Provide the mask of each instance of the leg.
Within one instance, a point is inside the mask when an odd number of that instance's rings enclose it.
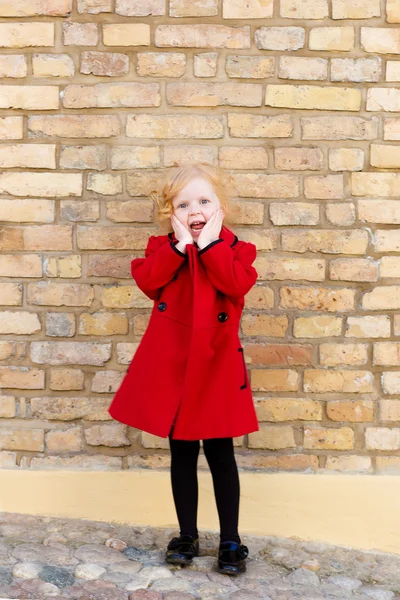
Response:
[[[240,543],[240,538],[238,532],[239,504],[240,496],[240,485],[238,471],[234,454],[233,442],[233,438],[215,438],[203,440],[204,452],[212,474],[215,495],[220,524],[220,542],[233,541]]]
[[[170,435],[169,439],[171,454],[171,481],[174,501],[180,528],[180,535],[191,535],[194,539],[198,537],[197,522],[198,494],[197,464],[200,446],[199,441],[174,440]]]

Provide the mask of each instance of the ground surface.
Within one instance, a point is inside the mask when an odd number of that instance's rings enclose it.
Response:
[[[61,600],[302,600],[400,600],[400,555],[363,551],[321,543],[271,537],[244,537],[242,541],[250,548],[247,573],[234,579],[215,572],[218,537],[214,534],[200,534],[200,556],[194,560],[193,566],[184,568],[167,566],[164,561],[164,552],[169,539],[177,534],[177,530],[159,530],[83,520],[61,519],[2,513],[0,517],[0,599],[42,600],[50,598]]]

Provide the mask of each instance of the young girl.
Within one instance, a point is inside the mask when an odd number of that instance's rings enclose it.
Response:
[[[144,258],[134,259],[131,264],[132,275],[138,286],[155,303],[149,324],[127,372],[109,408],[109,413],[116,420],[158,436],[170,438],[172,491],[180,528],[180,536],[172,539],[167,548],[166,561],[175,564],[190,564],[199,550],[197,523],[198,490],[197,463],[201,439],[212,475],[220,526],[220,544],[218,558],[218,572],[233,575],[244,572],[248,548],[242,544],[238,532],[240,486],[232,438],[259,430],[246,367],[238,333],[245,295],[256,282],[257,274],[252,264],[256,256],[255,245],[239,240],[228,228],[222,225],[227,208],[228,192],[223,171],[202,163],[171,168],[157,194],[159,216],[170,221],[173,231],[167,235],[153,236],[149,239]]]

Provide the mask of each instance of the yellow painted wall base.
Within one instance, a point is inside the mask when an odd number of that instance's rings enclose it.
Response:
[[[273,474],[241,472],[240,534],[270,535],[322,541],[335,544],[400,553],[400,524],[399,517],[400,476],[385,476],[277,473]],[[80,471],[17,471],[2,469],[0,473],[0,511],[60,517],[81,518],[119,523],[165,527],[177,527],[168,471],[152,470],[136,470],[116,472]],[[199,472],[199,528],[205,530],[219,530],[211,477],[208,472]]]

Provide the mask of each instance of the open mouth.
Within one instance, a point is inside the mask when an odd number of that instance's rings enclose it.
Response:
[[[195,231],[196,232],[201,231],[205,225],[205,222],[197,221],[195,222],[193,222],[190,226],[191,230]]]

